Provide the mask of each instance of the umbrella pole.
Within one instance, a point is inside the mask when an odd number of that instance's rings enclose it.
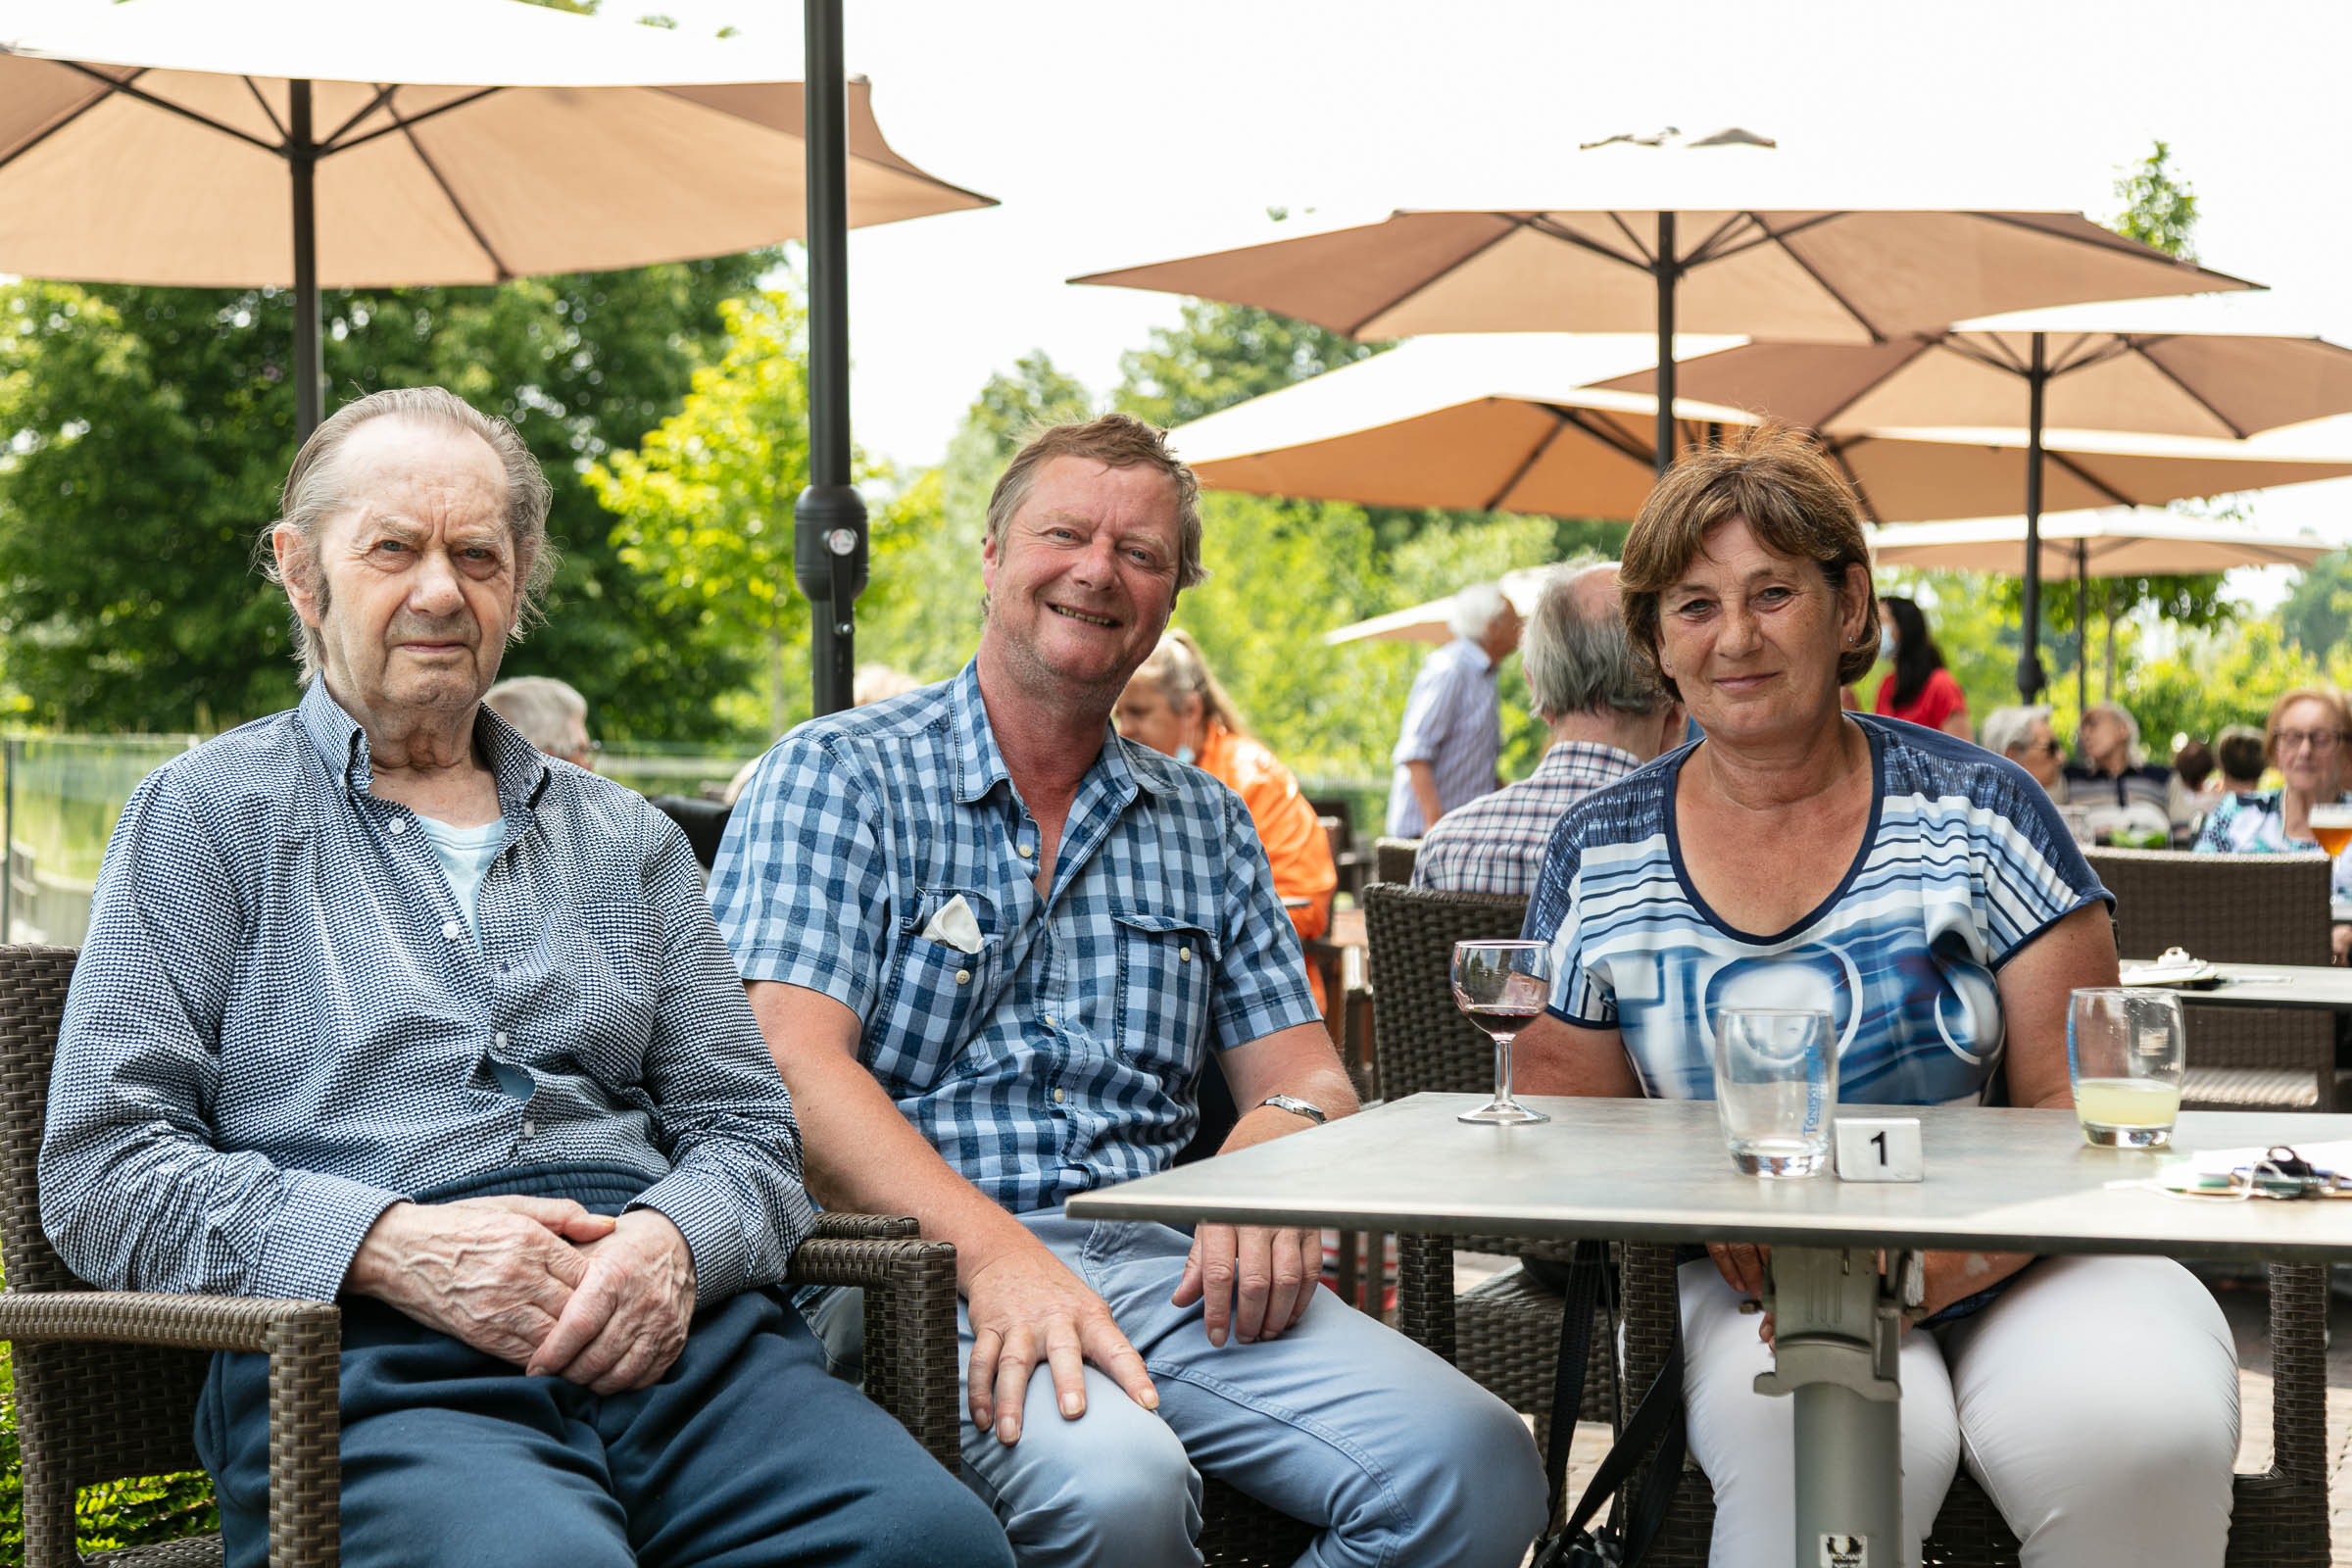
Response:
[[[2078,622],[2078,716],[2087,710],[2087,670],[2088,649],[2087,595],[2087,540],[2079,538],[2077,548],[2078,565],[2076,607]]]
[[[1654,473],[1662,479],[1674,462],[1676,450],[1675,414],[1677,368],[1673,352],[1675,329],[1675,297],[1677,277],[1676,239],[1676,214],[1662,211],[1657,218],[1657,255],[1651,267],[1656,279],[1657,354],[1656,388],[1657,401],[1653,460]]]
[[[807,239],[809,309],[809,481],[796,502],[795,577],[810,603],[814,711],[820,716],[852,706],[855,601],[867,582],[866,508],[852,480],[848,384],[846,255],[846,95],[841,0],[805,0],[806,59]]]
[[[2042,463],[2043,402],[2047,379],[2044,333],[2033,332],[2029,377],[2029,438],[2026,482],[2026,549],[2023,594],[2023,624],[2016,677],[2022,700],[2031,705],[2047,682],[2038,655],[2040,571],[2038,523],[2042,493]]]
[[[294,279],[293,374],[297,405],[297,447],[306,442],[322,418],[323,382],[321,314],[317,266],[315,190],[316,147],[312,133],[312,82],[296,78],[289,83],[289,112],[286,149],[291,178]]]

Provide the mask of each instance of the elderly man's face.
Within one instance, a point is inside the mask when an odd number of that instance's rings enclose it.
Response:
[[[2046,789],[2056,786],[2063,770],[2063,751],[2048,721],[2035,718],[2024,743],[2010,749],[2009,758],[2020,764]]]
[[[336,459],[340,485],[353,504],[319,528],[315,568],[288,572],[289,590],[304,620],[320,633],[328,688],[364,724],[400,714],[468,711],[494,680],[517,611],[521,571],[506,515],[506,477],[490,446],[469,433],[385,416],[355,430]]]

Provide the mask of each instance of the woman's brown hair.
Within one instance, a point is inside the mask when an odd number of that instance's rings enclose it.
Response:
[[[1627,535],[1619,576],[1621,602],[1630,641],[1639,656],[1657,669],[1658,596],[1681,579],[1714,528],[1735,516],[1743,518],[1759,543],[1782,555],[1816,561],[1834,593],[1842,593],[1849,565],[1870,566],[1859,505],[1845,479],[1810,439],[1784,425],[1768,423],[1745,430],[1726,445],[1690,448],[1654,487]],[[1840,684],[1853,683],[1878,661],[1879,605],[1874,591],[1867,600],[1865,623],[1857,643],[1840,651],[1837,673]],[[1659,677],[1679,702],[1679,686],[1660,669]]]

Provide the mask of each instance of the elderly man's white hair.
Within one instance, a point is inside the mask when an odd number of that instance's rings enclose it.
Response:
[[[1490,582],[1465,587],[1454,594],[1447,619],[1448,630],[1456,637],[1477,641],[1482,639],[1497,617],[1510,607],[1498,584]]]
[[[1979,743],[1986,750],[1998,755],[2007,756],[2031,743],[2034,724],[2051,722],[2054,710],[2047,705],[2002,707],[1987,715],[1980,732]]]
[[[484,693],[483,701],[546,755],[569,758],[573,747],[573,725],[584,726],[588,706],[580,693],[566,682],[548,676],[519,676],[501,681]]]

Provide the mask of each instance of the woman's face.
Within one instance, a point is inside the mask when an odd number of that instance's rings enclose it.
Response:
[[[1200,705],[1197,697],[1181,711],[1173,707],[1155,680],[1140,674],[1130,679],[1112,712],[1119,734],[1170,756],[1194,741],[1193,722]]]
[[[2120,773],[2128,762],[2130,734],[2123,720],[2105,709],[2095,709],[2083,715],[2079,726],[2079,747],[2085,760],[2109,773]]]
[[[1690,716],[1712,737],[1734,744],[1782,741],[1838,719],[1839,657],[1862,633],[1867,604],[1867,575],[1859,565],[1850,566],[1842,589],[1832,590],[1816,561],[1782,555],[1757,540],[1743,518],[1735,515],[1713,529],[1679,580],[1658,596],[1658,652],[1662,665],[1679,685]]]
[[[2315,699],[2302,699],[2288,705],[2282,712],[2275,736],[2275,759],[2287,787],[2308,798],[2332,797],[2341,790],[2343,743],[2335,715],[2327,705]]]

